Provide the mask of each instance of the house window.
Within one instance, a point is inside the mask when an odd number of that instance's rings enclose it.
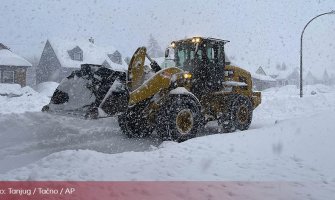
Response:
[[[2,76],[3,83],[14,83],[14,71],[5,71],[7,70],[3,71]]]
[[[81,61],[82,59],[81,60],[82,56],[81,53],[74,53],[74,60]]]

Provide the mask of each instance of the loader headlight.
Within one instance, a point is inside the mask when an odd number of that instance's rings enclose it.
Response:
[[[198,43],[202,40],[198,37],[194,37],[193,39],[192,37],[192,42],[194,43]]]
[[[192,74],[188,73],[184,73],[183,76],[185,79],[191,79],[192,78]]]
[[[172,48],[175,48],[176,46],[175,42],[172,42],[171,45]]]

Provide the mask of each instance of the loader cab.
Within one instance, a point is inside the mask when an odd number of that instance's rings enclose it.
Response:
[[[191,73],[193,77],[192,83],[192,89],[195,94],[201,96],[202,92],[209,91],[214,92],[220,90],[222,83],[224,80],[224,74],[226,62],[225,56],[224,45],[230,41],[211,38],[194,37],[194,38],[177,41],[171,43],[171,47],[174,51],[173,54],[176,67],[180,68]],[[168,50],[165,55],[168,56],[169,52]]]

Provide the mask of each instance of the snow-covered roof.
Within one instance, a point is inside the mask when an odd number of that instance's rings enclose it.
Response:
[[[94,44],[87,40],[80,39],[70,40],[66,40],[57,38],[53,38],[48,40],[50,43],[58,59],[63,67],[70,68],[80,68],[80,64],[94,64],[101,65],[106,60],[111,67],[111,68],[116,69],[123,69],[121,70],[127,69],[127,64],[122,60],[122,65],[112,62],[108,56],[108,54],[113,54],[117,49],[111,46],[105,47]],[[68,51],[73,49],[78,46],[83,52],[83,61],[72,60],[68,52]]]
[[[105,61],[109,64],[109,67],[110,65],[112,69],[119,71],[124,71],[128,70],[128,65],[124,62],[126,61],[122,60],[122,65],[117,63],[112,62],[108,57]]]
[[[32,64],[28,62],[28,61],[14,53],[9,50],[4,48],[5,49],[0,49],[0,65],[11,66],[20,66],[31,67],[32,65]]]
[[[276,80],[269,76],[255,73],[253,72],[251,72],[251,74],[252,78],[253,78],[264,81],[276,81]]]
[[[237,66],[250,72],[250,73],[252,77],[253,78],[264,81],[276,81],[276,80],[267,75],[264,75],[256,73],[256,71],[260,68],[256,66],[251,64],[251,63],[243,61],[234,61],[236,62],[232,62],[231,65],[236,66]]]

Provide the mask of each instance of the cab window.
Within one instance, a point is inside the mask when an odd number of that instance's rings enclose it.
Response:
[[[206,51],[207,59],[211,62],[217,64],[223,64],[224,60],[224,50],[222,45],[216,44],[210,44],[206,46]]]
[[[213,63],[217,63],[217,59],[218,55],[217,56],[218,52],[217,49],[217,45],[212,44],[208,44],[206,47],[206,51],[207,59],[211,62]]]

